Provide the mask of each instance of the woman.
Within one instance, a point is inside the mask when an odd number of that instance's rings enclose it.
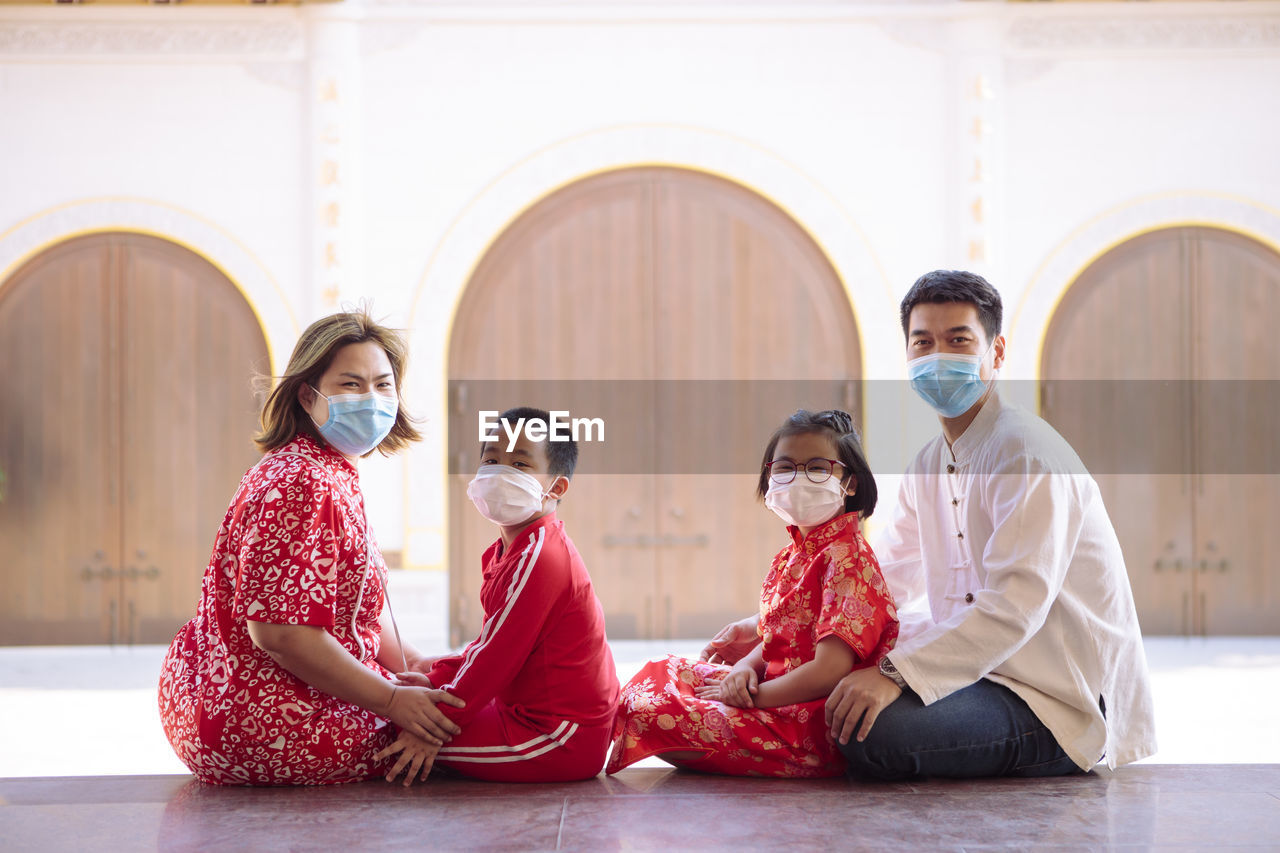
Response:
[[[388,722],[437,744],[459,730],[436,707],[436,702],[461,703],[442,691],[392,684],[388,671],[427,665],[417,652],[400,644],[383,614],[387,569],[368,529],[357,469],[359,459],[376,449],[388,455],[421,438],[399,403],[407,350],[398,335],[361,313],[338,313],[313,323],[298,341],[284,375],[265,403],[256,442],[265,455],[242,479],[217,535],[204,577],[196,617],[181,628],[167,654],[160,679],[159,704],[165,732],[179,757],[201,781],[218,784],[321,784],[354,781],[378,775],[383,768],[373,757],[395,738]]]

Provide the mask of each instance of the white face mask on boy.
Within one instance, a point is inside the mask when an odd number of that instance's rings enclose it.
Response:
[[[789,483],[781,484],[771,482],[764,501],[765,505],[788,524],[800,527],[814,527],[829,520],[842,511],[846,495],[839,479],[833,476],[822,483],[814,483],[805,476],[798,476]]]
[[[481,467],[467,488],[467,494],[483,517],[500,526],[509,527],[517,525],[530,519],[542,510],[544,499],[555,496],[544,490],[541,483],[532,475],[511,466],[488,464]]]

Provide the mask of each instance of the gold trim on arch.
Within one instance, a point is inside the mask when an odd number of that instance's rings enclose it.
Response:
[[[1229,193],[1207,192],[1169,191],[1137,197],[1105,209],[1074,228],[1050,250],[1027,282],[1009,325],[1010,330],[1020,329],[1021,319],[1031,295],[1053,260],[1088,229],[1124,210],[1157,200],[1203,198],[1230,201],[1280,217],[1280,209],[1247,197]],[[1038,332],[1035,350],[1037,354],[1037,380],[1049,323],[1059,307],[1066,293],[1087,267],[1104,254],[1129,239],[1164,228],[1190,226],[1210,227],[1235,232],[1280,250],[1272,240],[1234,225],[1198,220],[1172,220],[1147,225],[1123,238],[1112,242],[1077,269],[1055,296],[1046,321]]]
[[[224,265],[201,248],[173,235],[142,226],[114,224],[88,227],[65,232],[22,254],[0,272],[0,297],[13,274],[25,264],[49,249],[77,237],[108,233],[133,233],[154,237],[179,246],[198,256],[216,268],[237,290],[250,308],[266,343],[272,375],[280,372],[268,326],[263,321],[263,316],[256,301],[237,277],[231,274]],[[22,219],[0,234],[0,243],[32,223],[61,211],[106,202],[127,202],[174,211],[214,230],[229,240],[265,275],[283,305],[295,338],[300,333],[297,318],[288,299],[275,278],[257,256],[240,240],[220,225],[196,213],[168,203],[142,198],[123,196],[102,196],[62,203],[45,209]]]
[[[102,226],[68,232],[39,246],[21,257],[0,273],[0,299],[3,299],[6,286],[14,274],[26,264],[43,254],[63,244],[82,237],[106,234],[135,234],[159,239],[188,251],[210,264],[234,287],[251,310],[268,352],[268,359],[273,375],[276,371],[274,353],[269,335],[258,310],[242,286],[223,266],[202,251],[181,240],[155,230],[133,226]]]
[[[1047,338],[1049,330],[1066,296],[1085,273],[1104,256],[1131,241],[1152,233],[1180,228],[1203,228],[1233,233],[1252,240],[1280,255],[1280,244],[1265,236],[1246,228],[1231,224],[1199,219],[1177,219],[1142,227],[1106,244],[1077,268],[1057,294],[1039,334],[1036,352],[1036,381],[1040,382],[1044,377]],[[1038,388],[1036,396],[1036,415],[1043,416],[1043,390]],[[1019,307],[1019,315],[1025,302],[1025,296]]]
[[[850,286],[850,281],[823,242],[791,209],[768,193],[741,179],[714,169],[675,160],[645,160],[612,164],[579,173],[546,189],[521,206],[489,235],[481,249],[471,261],[451,304],[446,330],[439,411],[448,412],[449,363],[457,312],[477,269],[499,240],[527,213],[563,189],[600,176],[633,169],[652,168],[678,169],[708,175],[740,187],[770,203],[792,221],[810,240],[830,266],[842,288],[853,319],[858,338],[860,362],[864,374],[868,363],[866,338]],[[596,134],[638,126],[630,125],[592,130],[556,142],[531,153],[500,173],[471,198],[454,218],[436,244],[419,279],[409,313],[409,328],[415,328],[418,309],[428,278],[444,246],[466,216],[494,187],[524,165],[548,151]],[[893,295],[884,268],[865,234],[834,196],[819,183],[781,157],[749,141],[703,129],[676,125],[642,125],[647,128],[676,128],[723,136],[767,154],[792,169],[829,199],[858,235],[892,301]],[[446,436],[442,469],[443,511],[442,529],[447,538],[450,527],[448,453]],[[409,505],[409,461],[407,456],[404,462],[404,535],[407,541],[411,528]],[[406,569],[447,571],[447,554],[444,563],[430,564],[405,563]],[[866,385],[860,382],[859,410],[865,413]]]

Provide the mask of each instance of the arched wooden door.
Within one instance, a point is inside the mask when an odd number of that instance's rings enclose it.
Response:
[[[258,458],[251,441],[258,405],[250,382],[255,371],[270,371],[265,341],[250,306],[220,271],[194,253],[161,239],[127,232],[73,238],[41,253],[0,284],[0,467],[4,477],[0,505],[0,538],[5,556],[0,565],[5,591],[0,608],[0,644],[167,643],[181,623],[192,616],[213,539],[240,476]]]
[[[1124,551],[1142,627],[1147,634],[1280,634],[1280,547],[1270,532],[1280,511],[1280,477],[1277,466],[1280,397],[1273,388],[1280,377],[1280,340],[1273,328],[1280,313],[1280,255],[1256,241],[1228,231],[1203,227],[1180,227],[1151,232],[1128,241],[1099,258],[1073,284],[1053,318],[1042,355],[1043,415],[1073,444],[1099,482]]]
[[[586,400],[610,410],[604,444],[582,444],[579,471],[560,512],[594,579],[612,638],[702,636],[757,609],[759,589],[772,555],[785,541],[785,529],[754,497],[755,474],[768,433],[798,406],[857,408],[860,349],[856,325],[843,286],[825,256],[803,229],[775,205],[739,185],[706,174],[674,168],[645,167],[617,171],[576,182],[536,204],[503,233],[477,267],[456,313],[450,345],[451,418],[450,559],[452,640],[461,643],[479,631],[479,554],[497,536],[464,496],[476,464],[476,409],[515,406],[568,407]],[[732,460],[731,466],[702,464],[711,455]],[[689,421],[694,411],[711,413],[699,423]]]

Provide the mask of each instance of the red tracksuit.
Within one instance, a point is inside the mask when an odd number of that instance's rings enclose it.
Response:
[[[436,763],[459,773],[486,780],[543,782],[583,779],[597,775],[605,763],[620,686],[605,633],[603,612],[582,559],[553,512],[524,528],[505,552],[500,539],[484,552],[481,600],[485,616],[481,633],[461,654],[440,659],[429,673],[430,681],[467,701],[462,710],[441,704],[441,709],[463,729],[440,750]]]

